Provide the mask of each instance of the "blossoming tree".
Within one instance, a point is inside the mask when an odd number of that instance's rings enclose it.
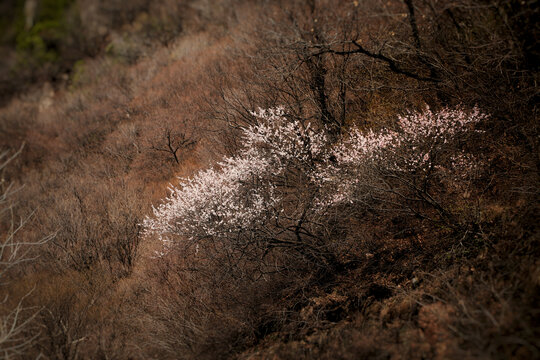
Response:
[[[183,249],[194,248],[198,251],[228,253],[228,258],[263,259],[274,250],[286,248],[289,255],[295,254],[313,262],[333,266],[338,263],[332,249],[332,216],[336,216],[335,208],[345,205],[376,208],[377,204],[393,205],[417,214],[419,210],[406,204],[419,201],[436,209],[444,217],[446,210],[430,195],[427,185],[434,173],[439,172],[458,180],[467,176],[475,164],[471,156],[457,150],[456,143],[463,134],[474,131],[474,125],[486,117],[477,109],[467,112],[462,109],[444,109],[438,112],[429,110],[400,117],[396,128],[365,132],[353,127],[347,136],[337,142],[331,142],[323,129],[315,129],[298,121],[288,119],[283,108],[253,112],[257,123],[243,130],[244,148],[238,155],[225,159],[214,167],[200,172],[190,179],[181,179],[179,186],[170,186],[170,195],[154,211],[154,215],[143,222],[147,233],[156,233],[165,244],[165,250],[183,245]]]

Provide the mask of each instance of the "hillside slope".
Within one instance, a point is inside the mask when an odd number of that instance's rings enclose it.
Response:
[[[331,1],[135,1],[127,9],[119,2],[43,1],[33,26],[24,30],[14,21],[2,42],[10,55],[4,59],[11,70],[2,75],[0,119],[0,298],[0,353],[4,358],[238,359],[377,359],[540,358],[540,251],[538,231],[538,92],[537,3],[517,1]],[[56,53],[54,58],[39,58],[37,40]],[[43,24],[61,25],[61,36]],[[33,38],[32,47],[22,49],[19,42]],[[20,12],[22,4],[13,1],[13,14]]]

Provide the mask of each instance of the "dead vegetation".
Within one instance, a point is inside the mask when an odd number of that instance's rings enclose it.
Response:
[[[67,16],[79,25],[61,42],[62,66],[21,69],[20,83],[34,82],[35,86],[1,84],[11,92],[0,111],[0,152],[11,161],[0,169],[1,198],[0,247],[0,353],[7,358],[77,359],[81,358],[306,359],[417,359],[500,358],[531,359],[540,357],[540,260],[538,230],[538,176],[537,67],[538,5],[533,1],[344,1],[168,1],[153,2],[73,1],[85,17]],[[255,262],[259,252],[228,252],[224,243],[200,242],[200,250],[179,246],[161,257],[162,243],[152,236],[143,236],[141,224],[166,194],[168,185],[242,151],[241,131],[256,122],[251,112],[284,105],[289,119],[325,132],[334,141],[347,137],[354,126],[365,131],[395,128],[398,116],[427,106],[435,110],[450,106],[478,107],[491,116],[475,128],[478,132],[451,145],[474,155],[482,165],[471,179],[459,183],[443,175],[410,173],[398,179],[374,173],[392,193],[392,207],[368,198],[363,206],[336,206],[325,218],[317,219],[318,250],[326,259],[332,251],[333,267],[285,247],[277,247]],[[284,212],[304,217],[312,188],[293,168],[286,177],[290,200]],[[452,168],[446,152],[437,157],[442,167]]]

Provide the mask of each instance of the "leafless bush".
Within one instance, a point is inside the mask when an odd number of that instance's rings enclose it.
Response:
[[[533,334],[538,331],[533,324],[520,324],[518,319],[523,317],[522,309],[516,304],[523,301],[515,284],[501,283],[500,274],[489,274],[477,272],[474,267],[466,267],[460,275],[452,277],[451,273],[421,274],[425,282],[425,290],[418,290],[406,295],[420,306],[419,322],[428,336],[435,353],[441,355],[448,351],[456,356],[468,354],[475,357],[506,358],[519,346],[521,353],[531,357],[538,357],[538,344]]]
[[[174,131],[168,127],[163,130],[163,135],[159,142],[153,142],[151,146],[151,150],[167,153],[173,158],[177,165],[180,163],[178,151],[188,149],[196,144],[196,141],[184,132]]]
[[[0,231],[1,236],[0,243],[0,286],[6,287],[10,280],[9,271],[35,259],[32,253],[35,247],[42,245],[51,240],[53,236],[44,237],[36,241],[25,241],[19,239],[19,233],[29,220],[28,218],[17,221],[14,215],[10,197],[17,191],[22,189],[14,189],[12,184],[7,184],[3,177],[3,172],[7,165],[21,153],[22,148],[11,156],[7,151],[0,153],[0,175],[2,179],[0,186],[0,217],[2,227]],[[35,309],[25,307],[24,302],[31,292],[19,299],[14,308],[4,308],[4,304],[8,304],[9,294],[5,296],[0,304],[0,354],[6,358],[23,355],[28,348],[34,345],[38,335],[27,336],[27,332],[32,325],[37,313]]]

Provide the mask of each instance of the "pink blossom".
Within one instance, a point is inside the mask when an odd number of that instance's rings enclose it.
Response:
[[[403,176],[424,176],[430,169],[452,174],[450,178],[460,181],[468,176],[474,168],[475,158],[463,152],[449,154],[450,169],[435,162],[446,152],[455,150],[449,145],[455,142],[457,137],[474,130],[473,126],[487,117],[476,108],[469,112],[459,109],[444,109],[438,112],[426,111],[399,117],[397,128],[363,132],[353,127],[346,136],[336,143],[331,144],[323,129],[314,129],[310,124],[288,119],[283,108],[253,111],[257,124],[243,130],[244,148],[238,155],[226,158],[215,167],[200,171],[190,179],[180,179],[180,185],[170,187],[170,194],[154,211],[154,216],[146,218],[143,225],[147,233],[156,233],[167,248],[182,240],[195,242],[203,238],[228,239],[239,239],[238,235],[248,230],[262,229],[269,220],[279,218],[285,211],[284,198],[292,191],[302,192],[301,186],[308,187],[316,196],[313,202],[314,211],[322,214],[330,207],[342,204],[369,202],[374,190],[381,188],[385,174],[405,174]],[[296,178],[297,183],[288,183],[290,178]]]

